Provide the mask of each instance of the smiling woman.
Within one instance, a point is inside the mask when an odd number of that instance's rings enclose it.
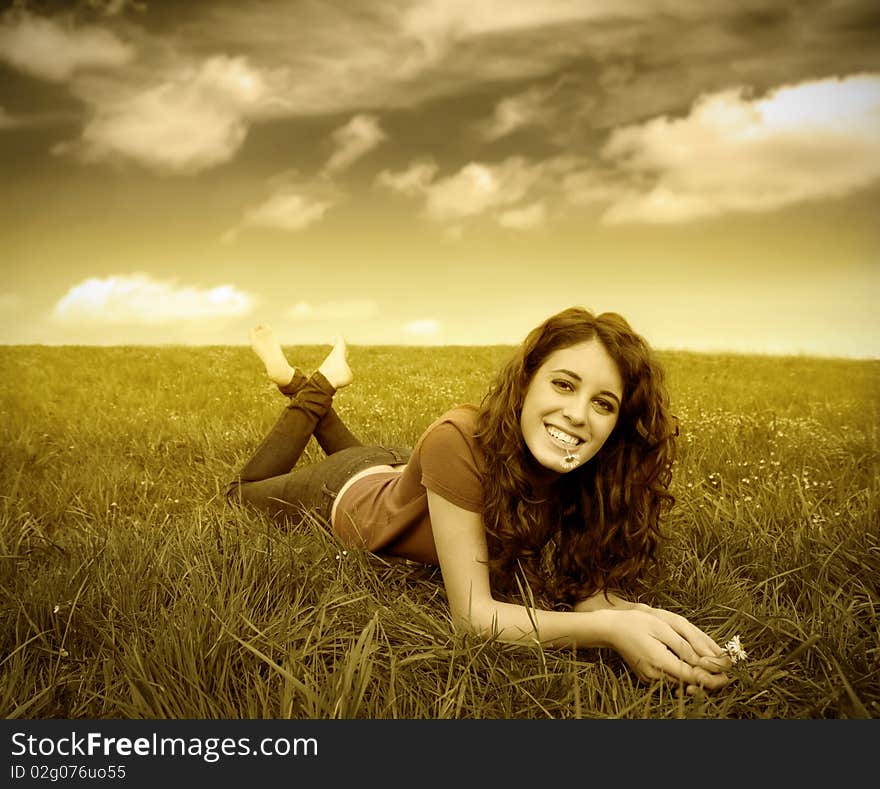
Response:
[[[289,364],[270,328],[261,325],[251,332],[251,342],[269,377],[290,400],[284,413],[228,488],[229,500],[252,504],[282,521],[317,512],[345,545],[440,566],[453,620],[460,630],[513,643],[614,648],[642,680],[666,678],[691,691],[725,687],[731,659],[715,641],[680,615],[623,599],[655,559],[661,514],[673,499],[668,490],[677,429],[669,409],[663,373],[647,343],[618,315],[571,308],[552,316],[530,332],[479,405],[456,405],[431,424],[412,448],[364,446],[344,425],[332,407],[334,395],[354,380],[342,338],[310,377]],[[296,467],[301,454],[313,435],[327,455],[320,463]]]

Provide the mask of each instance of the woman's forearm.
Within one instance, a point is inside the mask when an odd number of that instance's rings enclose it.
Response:
[[[584,612],[610,609],[619,610],[625,610],[637,608],[647,609],[648,607],[643,604],[625,600],[615,593],[610,591],[600,591],[591,596],[580,601],[573,606],[573,610],[577,612]]]
[[[614,611],[606,609],[591,611],[550,611],[530,608],[525,606],[492,600],[480,609],[471,611],[470,616],[461,620],[459,624],[470,631],[486,637],[495,637],[502,642],[534,645],[538,643],[553,647],[573,646],[578,647],[611,647],[612,641]]]

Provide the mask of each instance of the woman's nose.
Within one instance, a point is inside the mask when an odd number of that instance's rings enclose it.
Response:
[[[585,423],[587,414],[587,405],[578,399],[570,401],[563,410],[563,414],[567,421],[573,425],[582,425]]]

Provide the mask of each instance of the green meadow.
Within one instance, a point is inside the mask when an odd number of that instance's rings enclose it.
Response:
[[[438,569],[342,549],[316,518],[282,529],[254,511],[226,507],[223,488],[275,419],[285,401],[263,377],[260,363],[247,347],[80,347],[10,346],[0,348],[0,711],[5,719],[84,718],[723,718],[880,718],[880,518],[878,514],[880,361],[663,352],[681,437],[673,484],[677,503],[669,517],[659,577],[641,599],[686,615],[721,643],[738,634],[749,656],[725,691],[682,698],[669,683],[639,683],[614,652],[515,646],[452,633]],[[336,407],[365,442],[413,443],[429,421],[457,402],[477,402],[510,348],[352,347],[355,384],[338,395]],[[306,369],[318,365],[327,348],[286,347],[289,358]],[[320,456],[313,441],[305,461]]]

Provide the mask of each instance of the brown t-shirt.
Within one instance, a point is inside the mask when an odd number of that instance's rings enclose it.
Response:
[[[462,405],[452,409],[433,422],[420,437],[405,468],[399,472],[377,472],[354,482],[338,500],[334,522],[334,531],[344,544],[378,553],[386,553],[432,564],[438,563],[428,510],[427,489],[432,491],[467,511],[482,512],[483,502],[482,474],[485,467],[484,458],[474,436],[478,408],[473,405]]]

